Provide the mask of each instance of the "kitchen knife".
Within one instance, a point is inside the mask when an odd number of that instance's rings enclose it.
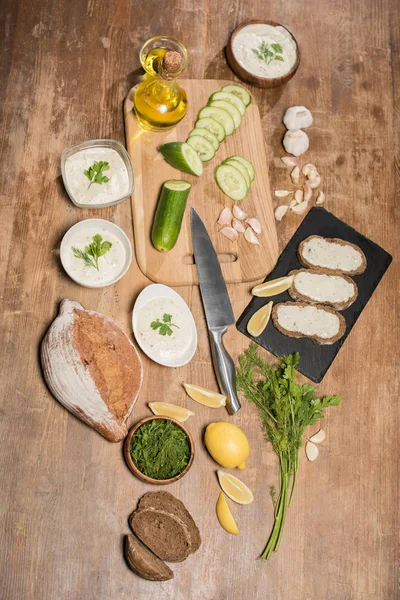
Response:
[[[241,407],[236,391],[236,379],[235,366],[232,359],[223,345],[223,337],[229,326],[234,324],[235,320],[226,286],[215,250],[202,220],[193,207],[191,213],[191,228],[195,262],[197,269],[202,300],[209,332],[213,364],[221,392],[227,397],[227,410],[230,415],[235,414]]]

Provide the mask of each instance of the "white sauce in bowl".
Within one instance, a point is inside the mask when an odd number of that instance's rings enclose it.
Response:
[[[86,205],[86,204],[101,205],[116,201],[125,197],[129,194],[129,177],[127,169],[123,160],[117,151],[112,148],[98,146],[80,150],[67,158],[65,164],[65,173],[67,186],[70,194],[74,199],[77,204]],[[90,185],[90,181],[84,172],[86,170],[93,165],[95,161],[100,162],[100,161],[109,162],[110,168],[102,173],[109,178],[109,181],[101,184],[97,183]]]
[[[250,73],[259,77],[268,78],[273,78],[285,76],[294,67],[297,57],[297,45],[294,39],[288,30],[280,26],[274,26],[266,24],[251,24],[241,29],[234,37],[232,47],[233,53],[240,65]],[[275,54],[272,44],[278,44],[282,49],[282,53]],[[267,56],[265,50],[281,58],[270,60],[274,56]],[[260,58],[260,53],[264,58]]]

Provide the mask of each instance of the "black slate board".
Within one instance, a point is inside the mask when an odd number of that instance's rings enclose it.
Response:
[[[247,331],[246,327],[249,320],[254,313],[271,299],[274,303],[292,301],[287,291],[271,298],[253,298],[238,320],[236,326],[239,331],[276,356],[285,355],[295,352],[299,352],[301,357],[298,369],[301,373],[317,383],[321,381],[380,281],[392,261],[392,257],[379,246],[356,231],[322,207],[313,207],[309,212],[282,253],[273,271],[266,277],[265,281],[285,276],[294,269],[304,268],[297,258],[297,250],[299,243],[311,235],[317,235],[329,238],[340,238],[355,244],[361,248],[365,254],[367,261],[367,270],[361,275],[353,276],[359,291],[356,301],[347,309],[340,312],[345,318],[347,326],[345,335],[333,345],[319,345],[306,338],[296,339],[285,336],[276,329],[271,319],[263,333],[257,338],[253,338]]]

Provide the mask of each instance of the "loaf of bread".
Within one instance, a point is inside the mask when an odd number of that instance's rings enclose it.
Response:
[[[301,263],[306,267],[328,270],[333,273],[343,273],[347,275],[356,275],[361,274],[365,271],[367,264],[366,258],[362,250],[357,246],[344,240],[336,238],[326,238],[314,235],[307,238],[299,244],[298,251],[298,256]]]
[[[281,333],[287,336],[295,338],[309,338],[319,344],[324,345],[332,344],[338,340],[344,335],[346,328],[346,323],[344,317],[332,308],[321,304],[315,305],[299,302],[288,302],[275,304],[272,311],[272,319],[275,326]]]
[[[100,433],[109,440],[115,442],[122,440],[127,435],[127,421],[140,391],[143,375],[141,360],[134,346],[125,333],[111,320],[95,312],[86,310],[77,301],[63,300],[61,304],[59,314],[50,327],[43,340],[41,347],[41,360],[44,377],[50,390],[57,400],[77,417]]]
[[[127,562],[132,571],[141,577],[148,580],[155,581],[164,581],[172,579],[174,575],[173,571],[160,559],[150,550],[131,535],[126,535],[124,542],[124,549]]]
[[[310,303],[320,303],[328,305],[338,310],[343,310],[349,307],[356,300],[358,293],[358,288],[355,282],[351,278],[346,275],[340,274],[334,274],[329,271],[321,269],[300,269],[290,272],[293,277],[293,281],[291,286],[288,291],[290,295],[293,299]]]

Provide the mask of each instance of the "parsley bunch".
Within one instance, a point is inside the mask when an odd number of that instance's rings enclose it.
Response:
[[[269,560],[272,552],[278,550],[283,531],[287,507],[290,506],[295,488],[299,465],[299,451],[302,444],[302,437],[307,426],[312,425],[323,416],[324,410],[329,406],[338,406],[342,399],[338,396],[326,396],[321,399],[316,398],[315,387],[309,384],[299,385],[295,380],[297,374],[296,367],[300,359],[299,353],[280,357],[278,364],[268,365],[259,357],[257,345],[253,342],[239,358],[239,366],[237,370],[237,389],[243,393],[248,401],[253,402],[258,408],[265,439],[270,442],[279,459],[280,469],[280,490],[277,499],[274,485],[270,491],[274,507],[274,526],[267,544],[261,556]]]
[[[253,53],[261,60],[267,63],[267,65],[274,60],[284,62],[283,53],[283,49],[281,45],[277,43],[270,44],[263,41],[260,45],[259,49],[252,49]]]
[[[98,261],[100,257],[107,253],[112,247],[112,243],[108,241],[102,241],[103,238],[98,234],[92,237],[92,241],[89,245],[85,246],[84,250],[79,249],[73,246],[72,249],[74,256],[83,260],[84,260],[86,266],[91,267],[95,267],[99,271]]]

